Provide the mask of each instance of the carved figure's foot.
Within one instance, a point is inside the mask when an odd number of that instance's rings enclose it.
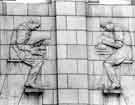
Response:
[[[24,86],[27,88],[31,88],[40,89],[46,89],[42,86],[40,86],[34,83],[27,82]]]
[[[120,84],[113,83],[109,88],[110,89],[120,89],[121,88]]]

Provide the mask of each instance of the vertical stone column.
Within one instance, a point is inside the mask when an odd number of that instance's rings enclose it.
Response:
[[[57,52],[58,72],[58,100],[60,105],[67,104],[79,104],[83,105],[88,104],[88,89],[87,62],[87,55],[86,36],[86,4],[85,0],[70,0],[66,1],[62,0],[60,1],[56,1],[56,14],[57,34]]]

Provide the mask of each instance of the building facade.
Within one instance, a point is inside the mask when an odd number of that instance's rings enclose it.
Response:
[[[134,105],[135,103],[135,77],[134,79],[135,71],[134,55],[135,35],[135,10],[134,1],[124,0],[114,0],[115,3],[110,0],[68,0],[54,0],[46,2],[33,4],[31,3],[12,3],[0,2],[0,69],[0,105],[68,105]],[[101,24],[107,23],[109,22],[120,25],[120,29],[111,31],[107,31],[106,33],[111,33],[115,32],[120,36],[122,32],[125,35],[131,35],[130,44],[125,46],[129,46],[132,50],[132,58],[130,61],[133,63],[128,63],[122,62],[118,65],[116,65],[116,71],[118,75],[121,86],[120,91],[115,93],[115,92],[104,94],[104,89],[103,84],[110,84],[109,80],[104,67],[104,62],[108,56],[106,53],[100,54],[97,53],[96,46],[102,39],[104,32],[101,28]],[[25,35],[34,35],[34,41],[40,37],[45,36],[46,44],[45,42],[46,50],[46,54],[44,58],[39,57],[35,58],[24,55],[27,53],[19,53],[21,57],[18,57],[18,53],[12,52],[9,54],[10,50],[9,48],[17,44],[18,41],[14,41],[17,43],[12,43],[11,37],[15,34],[18,39],[22,41]],[[42,84],[45,88],[41,95],[37,94],[38,92],[33,93],[28,91],[29,94],[25,94],[24,89],[25,82],[28,77],[29,70],[31,70],[30,67],[21,61],[26,61],[26,59],[32,61],[40,61],[44,59],[44,63],[36,81],[36,83]],[[28,21],[32,21],[40,23],[39,29],[32,29],[32,25],[27,25]],[[9,55],[11,55],[16,59],[9,61],[9,60]],[[119,54],[121,55],[128,50],[125,50]],[[21,51],[25,49],[21,46]],[[27,24],[23,27],[22,24]],[[28,44],[25,42],[24,46]]]

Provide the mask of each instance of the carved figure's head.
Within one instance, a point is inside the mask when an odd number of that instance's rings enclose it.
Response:
[[[33,31],[38,29],[40,27],[40,23],[37,21],[32,20],[28,21],[25,25],[29,28],[28,29]]]
[[[100,27],[105,31],[109,31],[109,32],[114,30],[114,24],[111,22],[108,22],[100,24]]]

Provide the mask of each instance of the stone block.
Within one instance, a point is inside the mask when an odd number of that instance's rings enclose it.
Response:
[[[54,30],[55,28],[55,17],[41,17],[41,29],[44,30]]]
[[[88,80],[87,75],[68,75],[68,87],[71,88],[88,88]]]
[[[77,44],[86,44],[87,43],[86,40],[86,31],[77,31]]]
[[[48,4],[49,8],[49,16],[55,16],[56,12],[54,11],[56,11],[55,6],[55,2],[51,2],[53,3]]]
[[[55,89],[56,87],[56,75],[42,75],[40,76],[41,80],[39,81],[38,80],[38,84],[40,84],[39,82],[42,82],[41,83],[41,86],[42,84],[44,88],[49,89]]]
[[[64,90],[59,90],[59,103],[78,103],[78,91],[75,89],[62,89]]]
[[[80,105],[82,103],[88,104],[88,89],[79,89],[79,101]]]
[[[48,46],[47,49],[47,58],[50,59],[56,59],[56,46]]]
[[[129,30],[131,31],[135,31],[135,18],[129,18]]]
[[[124,31],[128,31],[129,29],[129,19],[127,18],[113,18],[113,23],[116,24],[120,25],[122,27],[121,30]]]
[[[116,17],[129,17],[133,16],[132,11],[132,10],[131,6],[113,6],[113,16]]]
[[[103,65],[103,61],[93,61],[93,67],[94,65],[93,70],[94,70],[93,74],[100,75],[104,74],[105,71]]]
[[[59,60],[58,63],[58,72],[61,73],[77,73],[77,62],[74,60]]]
[[[102,89],[104,81],[104,79],[103,75],[89,75],[89,81],[88,79],[89,83],[89,89],[95,89],[93,90],[98,89]]]
[[[13,16],[0,16],[0,22],[1,26],[0,29],[8,29],[6,30],[10,29],[13,29]]]
[[[87,60],[79,60],[77,61],[78,65],[78,73],[87,73],[87,66],[88,68],[87,64]]]
[[[59,88],[67,88],[67,84],[68,82],[67,77],[69,76],[65,75],[59,75],[58,78],[59,82],[58,83]]]
[[[8,59],[9,55],[9,45],[0,45],[1,48],[0,53],[1,51],[0,55],[0,59]]]
[[[107,96],[103,95],[105,96],[104,99],[104,104],[107,105],[120,105],[120,100],[119,95],[113,95],[115,94],[111,95],[105,95]]]
[[[60,1],[62,2],[56,2],[56,10],[57,12],[56,11],[57,15],[75,15],[75,2],[64,2]]]
[[[88,8],[88,16],[112,16],[112,6],[108,5],[110,6],[104,5],[89,5]]]
[[[89,17],[91,18],[87,18],[87,30],[90,31],[100,31],[100,23],[99,18],[93,17]]]
[[[134,69],[135,65],[134,61],[132,64],[121,64],[121,66],[119,70],[120,71],[120,75],[125,76],[133,76],[135,73]]]
[[[7,14],[10,15],[27,15],[27,4],[25,3],[7,3]]]
[[[54,101],[56,93],[55,90],[45,90],[43,96],[42,104],[55,104],[55,99]]]
[[[45,60],[45,63],[42,68],[42,74],[56,74],[56,64],[55,60]]]
[[[98,90],[90,90],[89,93],[89,104],[93,105],[91,104],[96,105],[102,105],[103,103],[103,98],[102,91]]]
[[[72,29],[81,30],[85,30],[86,28],[86,18],[84,17],[68,16],[67,19],[67,29]]]
[[[0,14],[4,13],[3,12],[3,9],[1,1],[0,3]]]
[[[36,16],[38,17],[28,16],[14,16],[14,28],[18,28],[18,24],[19,25],[30,20],[33,20],[38,22],[42,21],[40,19],[40,17]],[[20,28],[20,27],[19,26],[19,28]]]
[[[87,32],[87,44],[89,45],[93,45],[93,32]]]
[[[86,7],[85,2],[76,2],[76,15],[81,15],[85,16],[86,14]]]
[[[71,46],[68,46],[68,52],[67,57],[70,58],[78,58],[83,59],[81,58],[86,59],[87,57],[87,51],[86,46],[73,45],[69,45]]]
[[[44,15],[48,15],[49,14],[48,11],[49,11],[48,4],[42,3],[32,3],[28,5],[28,15],[41,15],[39,16]]]
[[[11,35],[15,32],[11,31],[0,31],[0,37],[1,41],[0,44],[10,44],[10,41]]]
[[[59,45],[57,46],[58,52],[58,56],[56,57],[61,58],[66,58],[67,56],[67,49],[66,45]]]
[[[20,96],[21,93],[25,82],[25,75],[8,75],[7,79],[8,81],[8,96]]]
[[[66,29],[67,27],[67,21],[66,16],[58,16],[56,17],[57,25],[57,29]]]
[[[76,32],[74,31],[58,31],[57,34],[57,40],[58,44],[76,44]]]

